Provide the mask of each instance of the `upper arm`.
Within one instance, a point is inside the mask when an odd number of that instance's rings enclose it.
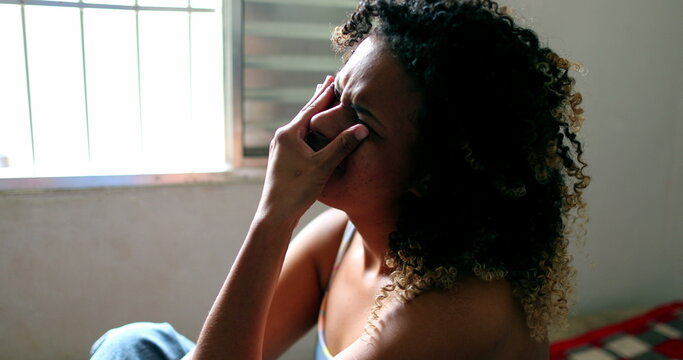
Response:
[[[444,292],[430,291],[417,297],[406,304],[387,303],[388,310],[380,315],[381,320],[376,323],[377,329],[361,337],[334,358],[339,360],[354,359],[467,359],[492,359],[492,352],[504,339],[509,322],[509,308],[505,305],[501,306],[501,301],[494,298],[476,298],[444,296]]]
[[[288,248],[270,309],[266,326],[263,349],[264,358],[269,359],[278,357],[282,353],[315,324],[326,283],[332,264],[346,224],[348,220],[345,213],[337,210],[327,210],[312,221],[298,234],[290,244]]]

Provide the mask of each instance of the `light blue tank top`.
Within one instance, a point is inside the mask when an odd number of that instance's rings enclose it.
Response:
[[[336,256],[333,268],[321,305],[319,313],[317,329],[317,342],[315,350],[315,360],[328,360],[333,358],[333,357],[326,345],[325,340],[324,323],[325,325],[325,314],[327,299],[327,294],[341,261],[347,250],[355,232],[354,226],[349,222],[347,225],[341,242]]]

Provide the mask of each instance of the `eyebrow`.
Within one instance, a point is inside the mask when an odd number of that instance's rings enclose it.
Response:
[[[374,114],[366,108],[360,105],[355,104],[351,104],[350,107],[356,112],[370,117],[374,120],[373,122],[379,125],[380,128],[384,129],[384,126]],[[341,94],[343,93],[343,89],[340,85],[339,78],[335,76],[334,85],[334,91],[341,101]]]

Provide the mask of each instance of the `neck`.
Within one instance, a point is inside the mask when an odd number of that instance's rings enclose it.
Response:
[[[385,259],[388,248],[389,234],[395,230],[395,216],[380,216],[376,213],[371,216],[349,213],[347,214],[350,220],[355,226],[357,234],[359,234],[362,241],[362,245],[364,269],[364,273],[377,276],[386,275],[392,271],[385,265]]]

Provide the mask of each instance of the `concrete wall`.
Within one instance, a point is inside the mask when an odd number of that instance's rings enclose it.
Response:
[[[674,253],[673,270],[673,274],[683,274],[683,251],[681,251],[681,243],[683,243],[683,76],[679,75],[677,78],[677,85],[674,93],[676,106],[675,113],[677,116],[674,121],[675,125],[671,132],[675,134],[674,147],[674,157],[672,167],[672,177],[670,183],[670,194],[668,211],[670,219],[668,248],[679,250]],[[674,281],[674,288],[679,297],[683,297],[683,280],[679,278]],[[676,41],[678,44],[678,64],[683,63],[683,41]],[[679,40],[683,37],[683,25],[679,29]]]
[[[235,183],[0,194],[0,359],[77,359],[87,357],[88,346],[106,329],[133,321],[169,321],[194,340],[242,240],[262,189],[258,182]],[[683,148],[683,74],[678,66],[683,63],[683,27],[680,23],[683,2],[672,0],[634,1],[557,0],[509,1],[558,52],[585,65],[588,74],[576,78],[584,96],[586,157],[594,180],[587,196],[590,206],[589,235],[585,245],[574,250],[579,276],[577,312],[583,313],[612,308],[653,305],[683,297]],[[311,358],[310,342],[289,354],[292,359]],[[308,217],[322,209],[317,206]]]
[[[17,359],[86,359],[90,344],[109,328],[135,321],[168,321],[194,341],[245,235],[260,195],[261,185],[256,183],[105,189],[19,194],[1,194],[0,199],[0,332],[0,358]],[[301,223],[306,222],[323,207],[317,204]]]
[[[645,305],[683,296],[683,281],[679,276],[683,259],[683,233],[680,226],[683,221],[681,165],[683,161],[681,142],[683,87],[680,66],[683,62],[683,26],[680,21],[683,10],[683,3],[675,0],[659,0],[646,2],[630,0],[616,2],[587,0],[564,1],[510,0],[509,4],[559,53],[586,66],[586,74],[577,76],[577,88],[584,94],[586,155],[593,181],[588,193],[591,221],[588,227],[589,237],[586,246],[575,251],[576,261],[579,268],[578,311],[590,311],[610,307]]]

